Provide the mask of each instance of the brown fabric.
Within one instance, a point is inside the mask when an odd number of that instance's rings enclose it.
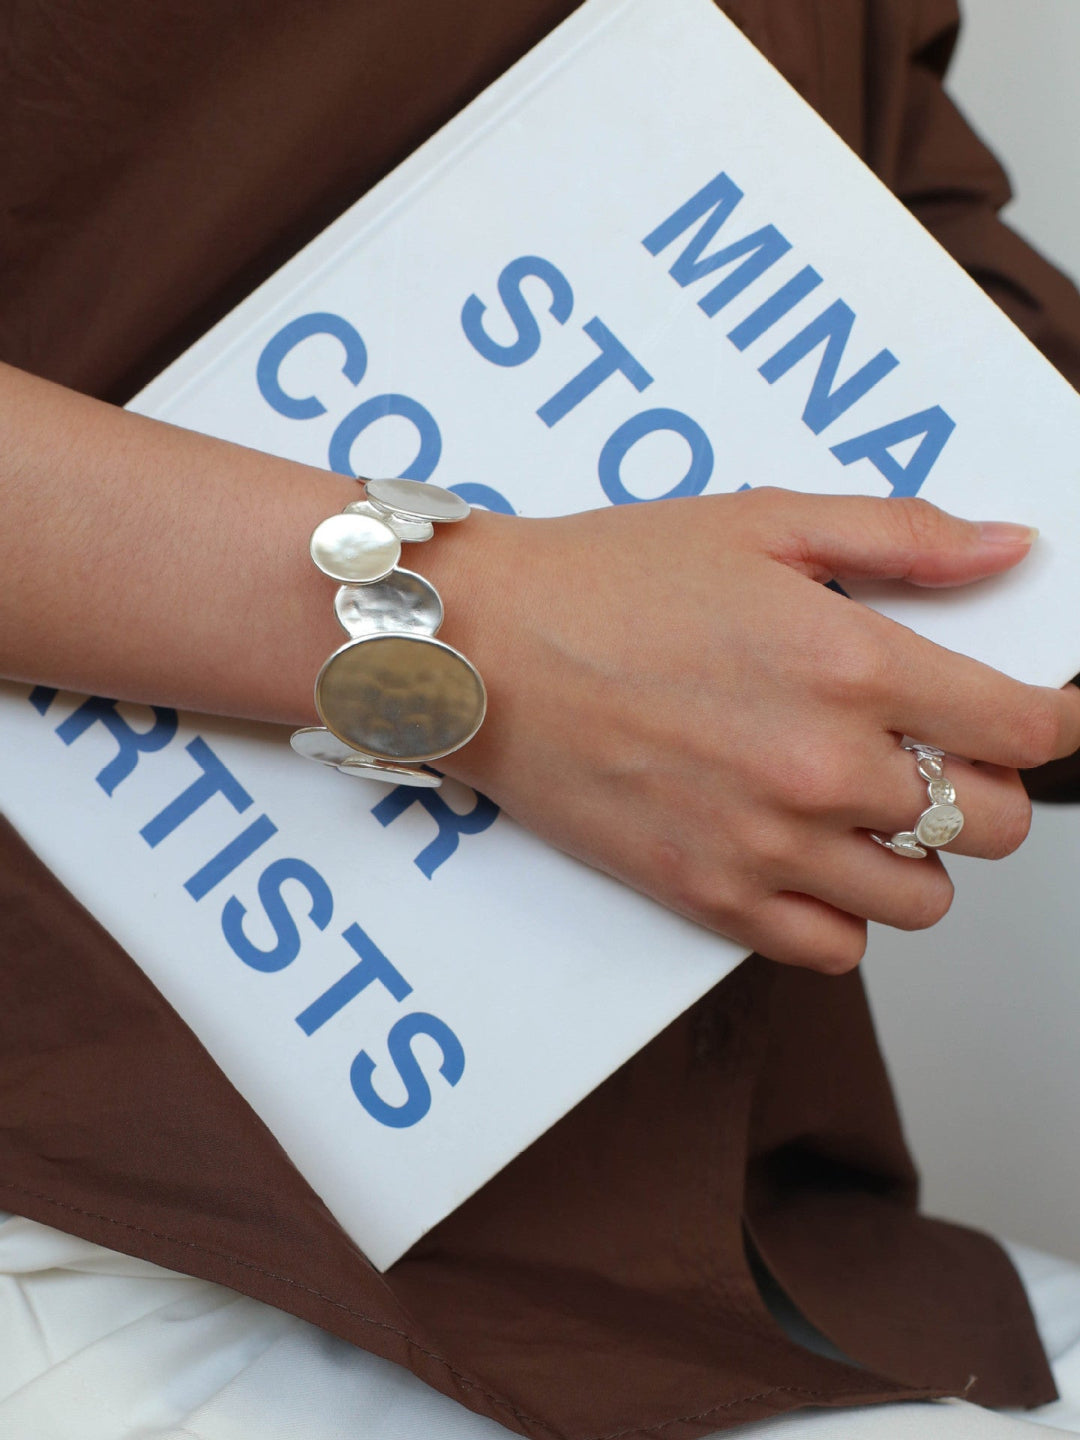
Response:
[[[861,986],[853,975],[839,982],[805,971],[787,971],[773,990],[766,1048],[758,1074],[749,1134],[752,1150],[747,1169],[746,1219],[758,1253],[792,1299],[839,1350],[878,1372],[954,1393],[974,1377],[970,1395],[983,1405],[1007,1405],[1021,1391],[1030,1398],[1045,1385],[1045,1359],[1033,1339],[1025,1296],[1010,1262],[995,1241],[972,1230],[922,1218],[915,1210],[916,1180]]]
[[[1019,1281],[993,1241],[916,1214],[915,1182],[858,976],[830,981],[752,959],[381,1277],[369,1267],[153,987],[6,829],[0,835],[0,1195],[18,1212],[254,1295],[405,1365],[464,1404],[528,1435],[593,1440],[658,1433],[676,1440],[794,1408],[964,1391],[987,1403],[1038,1404],[1054,1389]],[[111,399],[124,398],[574,8],[572,0],[321,0],[161,0],[151,7],[100,0],[12,0],[3,13],[0,101],[7,171],[0,231],[0,355],[11,362]],[[939,88],[957,22],[950,0],[731,0],[724,8],[1066,373],[1080,380],[1080,297],[996,219],[1007,182]],[[743,1251],[744,1225],[781,1285],[861,1369],[809,1355],[783,1338],[763,1308]]]

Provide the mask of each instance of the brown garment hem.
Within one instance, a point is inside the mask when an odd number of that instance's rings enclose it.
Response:
[[[86,1240],[225,1287],[268,1304],[417,1372],[417,1366],[390,1353],[392,1345],[360,1345],[319,1313],[321,1307],[329,1307],[393,1337],[416,1356],[443,1369],[454,1385],[482,1397],[483,1406],[461,1400],[471,1409],[537,1440],[642,1440],[662,1434],[668,1440],[694,1440],[713,1432],[808,1406],[839,1408],[964,1397],[946,1390],[900,1386],[865,1376],[872,1388],[851,1392],[779,1384],[754,1393],[726,1399],[693,1414],[673,1416],[650,1425],[587,1433],[554,1428],[498,1396],[399,1329],[371,1317],[342,1300],[253,1261],[80,1206],[11,1182],[0,1180],[0,1190],[8,1196],[12,1212]],[[236,1268],[253,1272],[284,1291],[273,1295],[256,1295],[252,1286],[241,1283],[229,1271]],[[317,1303],[312,1306],[294,1297],[297,1292]],[[779,1396],[790,1397],[791,1405],[776,1405]],[[433,1385],[446,1393],[446,1385]]]

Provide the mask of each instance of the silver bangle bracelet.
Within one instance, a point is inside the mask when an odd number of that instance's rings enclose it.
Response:
[[[365,481],[365,496],[319,524],[311,537],[310,553],[318,569],[340,584],[334,602],[335,614],[350,638],[325,661],[315,681],[315,705],[323,725],[295,730],[290,741],[295,752],[346,774],[397,784],[437,787],[443,778],[427,764],[457,751],[476,735],[486,712],[486,691],[478,671],[462,654],[435,637],[443,621],[443,605],[434,585],[399,565],[402,543],[429,541],[439,524],[460,522],[470,514],[470,506],[454,493],[426,482],[386,479]]]

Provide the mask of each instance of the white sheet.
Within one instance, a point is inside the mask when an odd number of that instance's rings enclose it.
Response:
[[[212,1284],[175,1274],[18,1217],[0,1218],[0,1435],[5,1440],[298,1440],[507,1440],[509,1432],[424,1386],[409,1372],[324,1334],[313,1326]],[[806,1412],[734,1431],[746,1440],[1035,1440],[1054,1434],[1080,1434],[1080,1267],[1021,1247],[1009,1247],[1027,1286],[1062,1395],[1060,1402],[1026,1417],[994,1414],[961,1402],[876,1407],[851,1411]]]

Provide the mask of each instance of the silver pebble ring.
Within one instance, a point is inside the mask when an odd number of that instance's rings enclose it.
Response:
[[[939,849],[955,840],[964,826],[964,815],[956,804],[956,789],[943,773],[944,751],[913,741],[902,747],[915,754],[919,776],[927,783],[930,805],[919,817],[911,831],[896,832],[889,839],[870,831],[871,838],[878,844],[905,858],[919,859],[926,858],[928,848]]]

